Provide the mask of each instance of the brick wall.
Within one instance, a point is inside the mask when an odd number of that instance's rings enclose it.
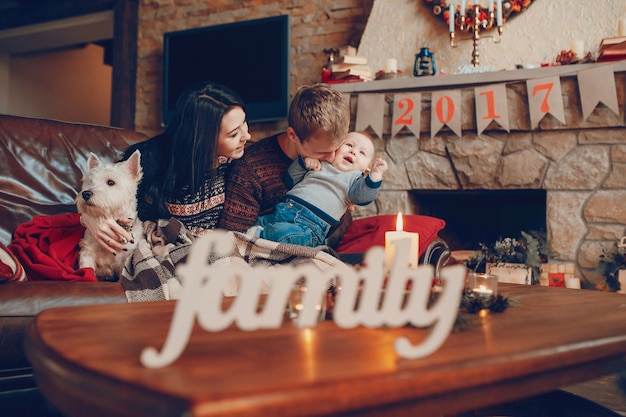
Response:
[[[291,72],[290,76],[291,94],[299,86],[320,81],[320,71],[326,60],[323,50],[331,47],[358,46],[374,0],[201,0],[142,0],[139,7],[138,53],[136,96],[136,130],[152,135],[161,132],[162,71],[163,33],[167,32],[286,14],[291,16]],[[255,140],[286,129],[286,121],[252,124],[251,130]],[[246,63],[253,72],[255,63]]]

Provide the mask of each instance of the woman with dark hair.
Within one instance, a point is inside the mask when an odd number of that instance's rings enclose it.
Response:
[[[125,152],[123,160],[127,158],[136,150],[140,150],[143,175],[138,192],[138,215],[141,221],[176,218],[194,235],[200,235],[206,230],[215,228],[224,205],[225,185],[225,173],[230,162],[243,156],[245,143],[250,139],[244,103],[236,93],[226,87],[210,82],[189,89],[182,93],[176,104],[174,117],[163,133],[143,142],[132,145]],[[111,220],[92,225],[85,224],[101,245],[116,253],[124,249],[124,242],[134,239],[122,226],[135,219],[119,219],[117,223]]]

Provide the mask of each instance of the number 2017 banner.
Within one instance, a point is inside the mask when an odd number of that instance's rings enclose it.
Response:
[[[587,119],[597,105],[601,102],[619,116],[619,108],[613,68],[611,65],[601,65],[596,68],[580,71],[577,74],[583,120]],[[536,129],[545,115],[550,114],[565,125],[565,119],[560,80],[558,76],[527,80],[526,84],[531,128]],[[510,132],[506,85],[502,83],[478,87],[474,88],[476,132],[480,135],[492,121],[498,123],[505,131]],[[458,136],[462,137],[461,120],[462,110],[461,89],[432,91],[430,114],[430,138],[434,137],[445,125]],[[404,126],[419,138],[422,110],[422,93],[418,92],[393,93],[393,106],[391,128],[391,137],[395,137]],[[386,93],[359,93],[358,98],[355,130],[363,130],[371,127],[378,136],[382,138]]]

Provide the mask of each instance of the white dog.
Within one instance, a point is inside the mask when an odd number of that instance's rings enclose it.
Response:
[[[103,279],[116,279],[120,276],[126,260],[132,253],[143,233],[142,223],[137,219],[137,204],[136,197],[138,186],[143,174],[140,162],[140,153],[137,149],[125,162],[103,164],[95,154],[91,153],[87,162],[87,171],[84,176],[81,190],[76,199],[77,208],[83,222],[99,222],[105,219],[132,219],[136,220],[130,225],[122,224],[134,238],[132,242],[126,242],[126,250],[115,255],[98,244],[93,235],[87,229],[80,243],[79,268],[85,268],[90,267],[94,269],[96,276]]]

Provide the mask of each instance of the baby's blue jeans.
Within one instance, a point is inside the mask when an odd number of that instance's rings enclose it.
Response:
[[[303,205],[293,200],[287,198],[285,202],[277,204],[274,213],[259,217],[257,224],[263,228],[259,237],[269,240],[284,243],[288,243],[314,247],[323,244],[327,234],[330,229],[330,224],[320,218],[309,209]]]

